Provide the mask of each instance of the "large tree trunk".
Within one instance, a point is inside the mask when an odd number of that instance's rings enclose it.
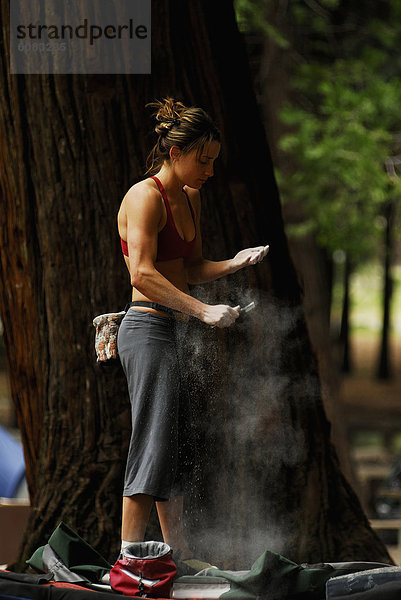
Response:
[[[280,551],[295,560],[314,562],[326,559],[389,559],[385,549],[368,524],[355,495],[341,473],[330,439],[330,428],[323,409],[315,358],[309,343],[297,280],[288,252],[272,165],[257,109],[245,56],[230,0],[158,1],[153,3],[153,76],[7,76],[8,48],[2,46],[0,136],[2,212],[1,217],[1,315],[5,329],[10,378],[25,449],[33,513],[26,536],[22,559],[43,543],[61,518],[112,561],[118,549],[121,483],[129,431],[127,392],[120,368],[104,372],[95,367],[92,319],[98,313],[122,308],[129,296],[129,283],[120,252],[115,219],[120,200],[128,187],[143,175],[145,155],[150,143],[145,102],[171,94],[211,111],[221,126],[224,142],[215,177],[203,192],[204,254],[213,259],[227,257],[243,247],[269,242],[272,250],[266,263],[194,292],[212,302],[224,299],[237,303],[254,297],[260,305],[243,323],[226,332],[208,328],[196,321],[188,343],[196,370],[193,383],[199,445],[196,489],[188,507],[188,525],[196,551],[228,567],[245,567],[265,548]],[[7,6],[2,2],[3,39],[7,39]]]

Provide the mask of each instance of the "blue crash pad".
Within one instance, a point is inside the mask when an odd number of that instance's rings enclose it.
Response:
[[[22,445],[5,429],[0,426],[0,497],[14,498],[19,485],[23,479],[25,474],[25,464]]]

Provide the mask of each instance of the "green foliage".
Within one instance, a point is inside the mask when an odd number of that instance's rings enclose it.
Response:
[[[281,139],[281,147],[294,158],[296,169],[292,175],[280,178],[280,188],[284,199],[301,203],[309,219],[307,224],[292,229],[289,233],[303,234],[311,229],[315,230],[320,243],[333,251],[340,247],[357,260],[374,252],[375,234],[383,228],[382,220],[377,219],[383,204],[394,192],[394,187],[384,167],[386,158],[391,154],[392,132],[400,128],[399,103],[401,96],[401,82],[395,78],[385,79],[366,62],[353,58],[346,60],[337,60],[330,68],[317,64],[304,64],[299,70],[293,85],[304,100],[303,104],[287,106],[282,112],[282,118],[292,131]]]
[[[291,104],[285,107],[281,115],[289,131],[279,143],[289,157],[290,173],[277,173],[282,200],[302,206],[303,222],[286,229],[290,235],[304,235],[314,231],[320,243],[332,251],[341,248],[355,261],[377,252],[379,234],[385,225],[385,220],[380,217],[384,202],[401,197],[399,180],[390,178],[385,169],[386,159],[394,153],[394,133],[401,131],[401,117],[399,112],[401,55],[398,51],[401,39],[401,0],[372,3],[367,0],[289,0],[285,3],[269,0],[236,0],[235,5],[240,26],[247,33],[260,32],[281,47],[291,72]]]
[[[280,189],[284,200],[299,203],[307,220],[300,225],[289,228],[289,234],[302,235],[312,230],[316,232],[318,241],[332,251],[341,248],[355,261],[377,253],[378,233],[381,237],[385,221],[380,217],[384,203],[390,199],[398,200],[401,194],[400,179],[391,179],[385,169],[386,160],[393,154],[394,134],[401,129],[399,106],[401,87],[395,66],[398,60],[391,52],[401,32],[401,24],[391,21],[383,22],[375,18],[365,22],[360,39],[346,38],[334,49],[326,51],[326,57],[332,52],[332,61],[313,59],[300,65],[295,72],[292,83],[294,101],[282,111],[281,116],[290,132],[281,139],[280,145],[291,157],[291,162],[295,167],[292,174],[280,177]],[[354,53],[349,57],[342,57],[351,46]],[[396,12],[401,8],[401,1],[392,6]]]

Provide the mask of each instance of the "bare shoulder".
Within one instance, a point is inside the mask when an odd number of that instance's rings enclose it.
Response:
[[[125,216],[142,214],[143,215],[153,216],[155,218],[160,219],[163,214],[163,205],[161,200],[160,193],[151,179],[145,179],[133,185],[127,192],[123,198],[119,212]]]
[[[146,207],[153,208],[161,207],[160,197],[160,193],[154,184],[150,179],[145,179],[135,184],[128,190],[123,199],[122,204],[125,204],[127,209]]]
[[[158,189],[153,184],[151,180],[145,179],[135,184],[128,190],[123,199],[118,212],[117,219],[118,228],[120,235],[123,239],[127,239],[127,228],[131,227],[133,223],[149,223],[156,227],[160,222],[163,217],[163,208]]]

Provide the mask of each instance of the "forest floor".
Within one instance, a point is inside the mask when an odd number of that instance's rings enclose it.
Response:
[[[391,368],[392,376],[386,380],[381,380],[376,377],[378,348],[376,341],[369,336],[355,337],[352,345],[353,367],[351,374],[343,376],[340,388],[339,398],[341,405],[341,411],[345,416],[352,435],[349,441],[354,445],[366,445],[384,444],[391,453],[401,451],[401,338],[392,343],[391,356]]]
[[[375,335],[367,334],[354,335],[352,346],[353,368],[351,373],[343,377],[340,390],[341,413],[347,433],[351,466],[353,470],[353,485],[369,518],[375,517],[375,508],[379,489],[383,486],[383,482],[389,475],[395,460],[401,453],[401,336],[396,336],[391,345],[391,357],[392,377],[387,380],[379,380],[376,376],[378,356],[378,342]],[[385,533],[389,551],[396,564],[401,564],[401,547],[396,545],[398,532],[394,531]]]
[[[401,388],[401,338],[394,339],[391,346],[391,360],[393,376],[385,381],[377,379],[375,375],[377,369],[378,351],[378,341],[370,335],[361,334],[354,336],[351,346],[354,368],[351,374],[344,377],[341,397],[344,404],[362,405],[371,409],[378,408],[378,404],[384,409],[392,409],[397,407],[401,410],[400,396]]]

